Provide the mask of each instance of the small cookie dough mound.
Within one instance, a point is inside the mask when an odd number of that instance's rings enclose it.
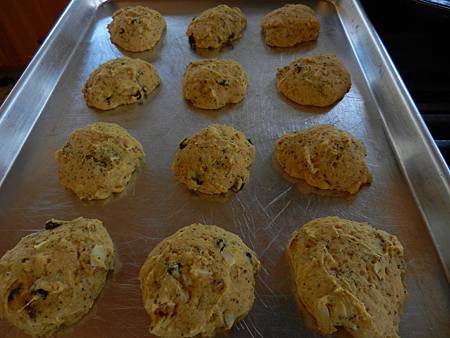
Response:
[[[319,330],[326,335],[331,335],[341,326],[355,338],[375,338],[398,337],[397,333],[403,305],[408,295],[404,281],[405,275],[405,265],[402,245],[396,237],[384,231],[375,229],[367,223],[360,223],[334,217],[325,217],[308,222],[292,235],[288,248],[288,254],[295,281],[297,296],[316,320]]]
[[[120,9],[113,14],[111,23],[107,26],[110,34],[111,41],[118,46],[128,51],[135,52],[140,52],[152,49],[159,41],[166,26],[165,20],[161,14],[155,10],[142,6],[134,6]]]
[[[264,16],[261,23],[262,30],[265,37],[265,41],[267,45],[275,47],[291,47],[304,42],[317,40],[320,28],[320,22],[311,8],[307,6],[298,4],[288,4],[271,12]]]
[[[254,160],[256,153],[255,148],[246,137],[243,133],[231,127],[225,125],[213,124],[194,135],[189,138],[183,140],[179,145],[172,167],[173,172],[177,181],[186,185],[188,189],[206,194],[224,194],[230,191],[237,192],[241,190],[248,181],[250,174],[250,167]]]
[[[282,68],[278,69],[277,76],[277,89],[284,95],[291,100],[299,104],[323,107],[331,105],[339,100],[350,90],[351,84],[351,78],[349,73],[344,66],[342,62],[333,55],[319,55],[317,56],[299,58]]]
[[[210,59],[191,62],[186,68],[183,81],[183,90],[184,98],[192,103],[195,107],[203,109],[218,109],[223,107],[229,103],[237,103],[243,100],[246,95],[248,83],[248,76],[246,72],[240,64],[233,60],[227,60]]]
[[[160,83],[160,78],[155,68],[150,64],[142,60],[124,57],[111,60],[101,65],[93,72],[92,72],[84,86],[83,93],[88,106],[103,110],[108,110],[120,106],[140,102],[156,88]]]
[[[361,185],[370,184],[372,179],[365,162],[366,151],[363,143],[350,134],[331,125],[318,125],[299,132],[288,133],[277,141],[275,147],[275,155],[276,159],[285,173],[294,178],[302,179],[311,186],[321,189],[331,190],[353,194],[359,191]]]
[[[158,244],[150,253],[140,271],[140,280],[144,307],[150,317],[150,332],[161,337],[176,337],[213,336],[216,330],[230,329],[236,321],[245,317],[253,305],[255,278],[260,268],[260,263],[254,252],[248,248],[238,236],[213,225],[193,224],[181,229]]]
[[[186,33],[188,35],[190,44],[193,49],[200,48],[219,48],[230,43],[231,42],[240,38],[246,26],[247,21],[245,16],[239,8],[235,7],[232,8],[226,5],[219,5],[219,6],[206,10],[192,20]]]
[[[28,334],[34,336],[52,336],[58,330],[76,323],[90,310],[105,284],[108,272],[114,268],[114,250],[112,241],[101,221],[94,219],[88,219],[80,217],[71,221],[50,220],[46,224],[45,229],[22,238],[14,248],[6,252],[0,260],[0,316]]]
[[[55,153],[58,167],[58,174],[61,184],[72,191],[81,199],[107,199],[111,194],[123,191],[127,183],[145,155],[141,144],[124,129],[117,124],[98,122],[76,130],[70,136],[64,147]]]

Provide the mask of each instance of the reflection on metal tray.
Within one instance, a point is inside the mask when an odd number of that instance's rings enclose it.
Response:
[[[131,4],[123,1],[75,0],[70,5],[0,111],[0,233],[0,253],[12,247],[23,236],[42,227],[48,218],[70,219],[81,215],[103,220],[117,247],[120,264],[89,316],[68,331],[72,337],[143,337],[148,335],[148,320],[142,305],[137,277],[139,269],[149,251],[159,241],[183,226],[196,222],[215,224],[239,234],[260,256],[263,268],[257,281],[255,305],[249,315],[232,330],[232,337],[320,337],[316,333],[307,329],[293,295],[284,250],[291,232],[312,218],[329,215],[364,221],[397,235],[405,247],[408,265],[407,283],[410,294],[400,326],[400,335],[404,337],[449,337],[449,288],[427,225],[447,270],[450,256],[449,235],[450,192],[448,172],[416,110],[383,48],[357,3],[352,1],[303,1],[317,11],[322,27],[318,42],[284,50],[267,48],[263,42],[259,27],[261,16],[284,3],[277,1],[252,1],[226,2],[241,7],[248,19],[248,26],[241,40],[219,53],[207,53],[212,56],[236,59],[246,68],[250,76],[248,95],[243,102],[215,113],[192,109],[181,97],[181,79],[186,64],[201,57],[190,49],[184,32],[191,18],[203,10],[220,3],[212,0],[196,1],[139,1],[160,11],[167,20],[167,32],[154,52],[132,54],[153,63],[161,75],[162,85],[144,104],[124,107],[108,112],[100,112],[87,108],[80,89],[90,72],[106,60],[126,54],[110,43],[106,27],[115,9]],[[319,123],[330,123],[349,131],[365,142],[374,183],[350,199],[303,194],[279,173],[273,163],[273,146],[276,139],[286,132],[304,128]],[[62,146],[71,130],[95,121],[116,122],[129,130],[144,146],[147,155],[145,163],[125,192],[106,201],[82,202],[61,187],[55,173],[54,151]],[[257,156],[248,185],[238,194],[225,202],[204,200],[192,195],[174,181],[170,167],[179,140],[212,123],[227,123],[245,132],[256,146]],[[353,87],[342,101],[325,111],[313,111],[290,103],[278,94],[275,87],[275,70],[299,56],[335,52],[352,73]],[[1,337],[21,337],[20,333],[2,320],[0,327]]]

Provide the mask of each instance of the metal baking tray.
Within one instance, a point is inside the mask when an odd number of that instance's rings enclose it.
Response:
[[[291,232],[315,217],[333,215],[368,223],[397,235],[405,247],[408,269],[407,280],[409,295],[400,326],[401,337],[450,337],[450,294],[445,272],[450,268],[450,203],[449,172],[383,46],[357,1],[302,1],[317,10],[322,26],[319,41],[288,49],[273,49],[266,46],[260,32],[260,21],[263,15],[284,4],[279,1],[224,1],[241,8],[248,18],[248,26],[242,38],[221,52],[207,52],[200,55],[191,50],[185,34],[188,23],[197,13],[220,3],[212,0],[190,1],[138,1],[161,12],[167,20],[167,31],[155,51],[129,55],[150,61],[155,65],[162,79],[162,85],[143,104],[123,107],[107,112],[96,111],[85,106],[81,90],[89,74],[101,63],[126,54],[111,44],[106,27],[114,10],[133,3],[126,1],[74,0],[70,4],[0,110],[0,254],[13,247],[21,237],[42,228],[48,218],[70,219],[80,216],[98,218],[104,222],[114,240],[120,263],[89,315],[66,333],[73,337],[148,337],[148,319],[142,305],[138,279],[138,272],[148,253],[156,243],[181,227],[196,222],[215,224],[240,235],[259,255],[263,268],[257,280],[255,305],[249,315],[235,326],[230,335],[236,337],[320,337],[308,328],[298,310],[284,253]],[[373,184],[351,198],[328,197],[302,193],[282,175],[273,162],[273,149],[275,140],[285,133],[311,126],[318,123],[331,123],[352,133],[366,143],[368,165],[374,177]],[[61,187],[57,179],[54,152],[64,144],[69,133],[74,129],[96,121],[116,122],[126,128],[144,145],[147,159],[125,192],[105,201],[83,202]],[[212,123],[227,123],[245,132],[256,146],[257,156],[248,185],[238,194],[227,201],[206,200],[193,195],[174,181],[170,167],[178,144],[183,138]],[[312,109],[295,105],[278,94],[275,85],[275,73],[277,68],[300,56],[333,52],[343,60],[352,75],[353,87],[342,101],[329,109]],[[185,66],[191,61],[205,56],[236,59],[245,67],[250,77],[248,95],[242,103],[213,112],[194,109],[182,99],[181,81]],[[0,337],[22,337],[21,333],[5,322],[0,321]]]

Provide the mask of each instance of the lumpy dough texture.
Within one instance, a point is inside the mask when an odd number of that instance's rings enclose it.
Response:
[[[133,52],[140,52],[153,49],[155,45],[159,42],[166,26],[165,20],[161,14],[155,10],[142,6],[134,6],[120,9],[114,13],[112,22],[108,25],[111,41],[125,50]]]
[[[230,7],[226,5],[219,5],[219,6],[206,10],[192,20],[186,33],[188,36],[190,45],[193,49],[200,48],[219,48],[230,43],[231,42],[240,38],[246,26],[247,21],[245,16],[239,8],[235,7]]]
[[[294,178],[302,179],[311,186],[321,189],[331,190],[353,194],[359,191],[361,185],[370,184],[372,179],[365,162],[366,151],[363,143],[350,134],[331,125],[318,125],[299,132],[288,133],[280,138],[275,144],[275,155],[276,159],[285,173]]]
[[[160,83],[160,78],[155,68],[151,64],[139,59],[133,59],[126,57],[111,60],[101,65],[95,70],[91,74],[85,84],[83,91],[87,105],[102,110],[107,110],[115,108],[121,105],[125,105],[140,102],[156,88]]]
[[[123,191],[131,177],[145,155],[141,144],[124,129],[117,124],[98,122],[75,130],[70,136],[64,147],[56,152],[56,157],[58,168],[58,174],[61,184],[72,191],[81,199],[107,199],[111,194]]]
[[[255,148],[246,137],[243,133],[229,126],[214,124],[204,129],[190,137],[182,141],[179,145],[172,167],[173,172],[177,180],[187,186],[188,189],[206,194],[223,194],[230,191],[237,192],[241,190],[248,181],[250,174],[250,167],[255,158]]]
[[[291,47],[304,42],[317,40],[320,28],[320,22],[311,8],[307,6],[298,4],[288,4],[271,12],[264,16],[261,23],[262,30],[264,35],[266,44],[275,47]]]
[[[183,90],[184,98],[192,103],[195,107],[203,109],[218,109],[223,107],[229,103],[237,103],[243,100],[247,92],[248,80],[248,76],[246,72],[238,62],[231,60],[208,59],[191,62],[186,68],[183,81]]]
[[[150,318],[150,332],[161,337],[180,337],[213,336],[216,330],[229,330],[236,321],[244,317],[250,310],[254,301],[255,278],[260,268],[260,263],[254,252],[247,247],[238,236],[214,225],[192,224],[181,229],[158,244],[150,253],[140,271],[140,280],[144,306]]]
[[[296,286],[297,296],[317,322],[319,330],[326,335],[330,335],[341,327],[357,338],[389,338],[398,337],[397,333],[403,305],[408,295],[404,281],[405,275],[405,265],[402,245],[396,237],[384,231],[375,229],[367,223],[360,223],[334,217],[326,217],[310,221],[294,232],[287,249]]]
[[[351,84],[351,78],[349,73],[341,61],[333,55],[317,55],[319,56],[302,57],[279,69],[276,76],[278,90],[289,99],[299,104],[321,107],[329,106],[341,99],[350,90]]]
[[[101,221],[94,219],[88,219],[80,217],[71,221],[50,220],[46,224],[46,229],[34,233],[22,238],[14,248],[6,252],[0,260],[0,316],[28,334],[34,336],[50,336],[60,329],[70,326],[78,321],[90,310],[105,284],[108,272],[114,268],[114,250],[112,241]]]

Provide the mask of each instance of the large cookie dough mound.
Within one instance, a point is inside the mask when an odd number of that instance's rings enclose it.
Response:
[[[361,186],[370,183],[372,179],[365,162],[366,151],[362,142],[356,139],[350,134],[331,125],[318,125],[299,132],[288,133],[277,141],[275,147],[275,157],[285,173],[292,177],[305,180],[308,185],[321,189],[332,190],[339,192],[345,192],[353,194],[359,191]]]
[[[320,28],[320,22],[311,8],[307,6],[298,4],[288,4],[271,12],[264,16],[261,23],[262,30],[265,37],[265,41],[267,45],[277,47],[290,47],[304,42],[317,40]]]
[[[64,147],[56,152],[56,157],[58,168],[58,174],[61,184],[72,191],[81,199],[104,199],[115,193],[122,192],[144,156],[142,145],[123,128],[116,124],[99,122],[76,130],[70,135]]]
[[[230,43],[231,42],[240,38],[246,26],[246,17],[239,8],[235,7],[232,8],[226,5],[219,5],[219,6],[206,10],[192,20],[186,33],[188,35],[190,44],[193,49],[200,48],[219,48]]]
[[[403,256],[403,247],[396,237],[381,230],[377,230],[366,223],[360,223],[334,217],[327,217],[314,220],[302,226],[299,231],[295,231],[287,249],[295,281],[298,298],[315,319],[321,332],[327,335],[331,334],[341,327],[345,328],[354,338],[377,338],[398,337],[397,332],[403,305],[407,296],[406,287],[404,283],[405,271],[405,264]]]
[[[244,317],[253,306],[255,278],[260,268],[260,264],[254,252],[247,247],[238,236],[213,225],[192,224],[179,230],[173,235],[162,241],[152,250],[140,271],[140,280],[144,306],[150,317],[150,332],[160,337],[180,337],[213,336],[216,330],[231,328],[236,321]]]
[[[243,133],[229,126],[214,124],[204,129],[181,142],[177,151],[172,167],[175,178],[181,183],[185,184],[188,189],[207,194],[222,194],[232,191],[237,192],[241,190],[248,181],[250,173],[250,167],[255,158],[255,148],[245,136]]]
[[[248,80],[248,76],[246,72],[238,62],[231,60],[225,60],[212,59],[208,60],[202,60],[191,62],[186,68],[183,81],[183,90],[184,98],[189,101],[196,107],[203,109],[218,109],[223,107],[229,103],[237,103],[243,100],[247,92]]]
[[[88,106],[104,110],[109,110],[121,105],[125,105],[140,102],[156,88],[160,83],[160,78],[156,70],[151,64],[139,59],[133,59],[125,57],[111,60],[99,66],[96,70],[92,72],[84,87],[83,91],[86,102]]]
[[[278,90],[289,99],[299,104],[323,107],[331,105],[339,100],[350,90],[351,84],[351,78],[349,73],[344,66],[342,62],[333,55],[319,55],[310,57],[302,57],[279,69],[276,76]]]
[[[100,220],[80,218],[69,221],[49,220],[46,225],[46,229],[32,234],[22,238],[18,244],[0,259],[0,318],[4,318],[28,334],[34,336],[52,335],[59,329],[73,324],[80,320],[90,309],[103,288],[108,272],[113,269],[114,261],[114,250],[112,240]]]
[[[121,8],[112,15],[113,20],[108,26],[108,28],[112,42],[125,50],[133,52],[141,52],[147,50],[153,49],[160,39],[166,26],[165,20],[161,14],[155,10],[141,6]]]

